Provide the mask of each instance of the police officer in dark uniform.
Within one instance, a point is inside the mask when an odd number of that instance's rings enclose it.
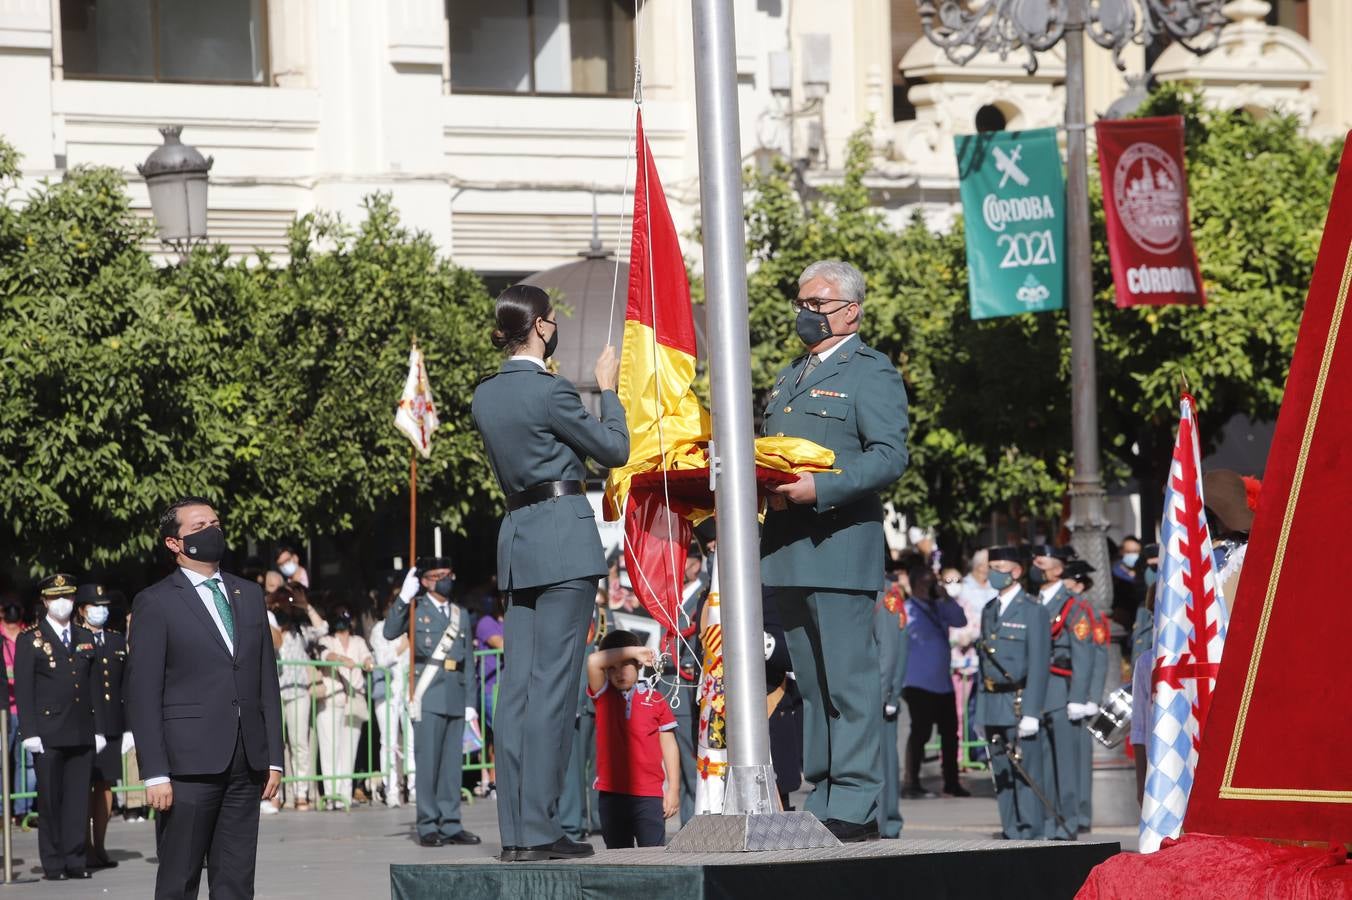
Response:
[[[117,867],[117,862],[109,858],[105,845],[107,827],[112,811],[112,787],[122,777],[122,754],[131,747],[130,733],[126,728],[123,704],[123,683],[127,654],[125,635],[106,627],[110,611],[111,596],[100,583],[79,584],[76,595],[77,620],[93,634],[95,649],[94,682],[95,706],[101,713],[100,731],[107,744],[94,757],[90,803],[91,834],[87,851],[88,867],[93,869]]]
[[[46,880],[82,879],[91,877],[86,860],[89,795],[94,754],[105,747],[101,714],[95,702],[95,669],[96,647],[92,633],[73,622],[75,579],[67,574],[54,574],[42,580],[38,588],[46,609],[44,618],[20,635],[15,652],[15,692],[23,747],[34,755],[39,819],[39,850]]]
[[[508,663],[500,680],[495,732],[499,823],[504,861],[516,862],[590,856],[593,847],[567,838],[557,813],[569,755],[569,734],[577,713],[577,689],[588,625],[594,614],[597,581],[607,570],[592,507],[585,496],[588,456],[604,467],[617,467],[629,461],[629,441],[624,412],[617,395],[618,365],[613,346],[604,350],[594,369],[600,393],[600,419],[589,414],[573,384],[547,371],[545,361],[558,345],[557,315],[547,294],[539,288],[518,284],[506,289],[496,301],[493,344],[509,354],[498,372],[478,384],[471,410],[497,480],[506,497],[506,510],[497,539],[497,584],[510,595],[503,630]]]
[[[408,632],[411,605],[414,611],[414,654],[416,717],[413,724],[415,766],[416,828],[421,846],[476,845],[482,840],[461,825],[462,746],[464,725],[474,694],[470,617],[465,609],[451,601],[454,579],[450,560],[440,556],[419,559],[405,581],[400,596],[391,608],[383,626],[384,637],[392,642]]]
[[[1061,820],[1049,816],[1044,820],[1045,838],[1055,840],[1075,840],[1078,834],[1080,745],[1076,738],[1078,723],[1089,715],[1089,685],[1094,663],[1093,616],[1062,583],[1065,564],[1075,557],[1073,548],[1034,545],[1030,578],[1037,590],[1037,598],[1049,616],[1051,642],[1048,683],[1043,718],[1047,744],[1044,759],[1044,790],[1060,812]]]
[[[998,836],[1008,839],[1043,839],[1046,796],[1040,797],[1045,741],[1042,735],[1042,714],[1049,680],[1050,622],[1045,608],[1023,590],[1019,580],[1029,563],[1025,548],[1008,546],[989,549],[989,584],[999,593],[983,607],[978,652],[979,663],[976,719],[991,747],[991,765],[1002,828]]]

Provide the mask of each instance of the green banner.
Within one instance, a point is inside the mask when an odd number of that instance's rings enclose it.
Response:
[[[966,236],[971,317],[975,319],[1063,309],[1065,293],[1065,186],[1055,127],[1021,132],[990,132],[955,137]]]

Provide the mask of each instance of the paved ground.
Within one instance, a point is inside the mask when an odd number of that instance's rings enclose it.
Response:
[[[485,838],[479,847],[424,849],[412,841],[413,810],[359,807],[350,812],[283,813],[261,819],[256,896],[265,900],[373,898],[389,897],[389,863],[439,862],[451,858],[488,857],[498,853],[496,808],[493,801],[478,800],[464,807],[465,826]],[[97,872],[92,880],[75,883],[36,883],[7,888],[2,896],[30,896],[50,900],[102,897],[135,898],[152,897],[155,869],[154,831],[151,822],[126,823],[117,818],[110,827],[107,844],[119,868]],[[904,823],[903,839],[986,839],[999,827],[991,781],[985,773],[967,773],[963,779],[975,797],[961,800],[948,798],[902,801]],[[18,878],[40,878],[36,832],[14,832],[15,873]],[[1092,839],[1119,841],[1125,849],[1134,849],[1137,837],[1134,825],[1096,827]],[[926,766],[926,784],[938,791],[937,764]],[[202,898],[207,896],[204,874]],[[801,808],[801,794],[793,802]],[[599,837],[592,840],[600,848]]]

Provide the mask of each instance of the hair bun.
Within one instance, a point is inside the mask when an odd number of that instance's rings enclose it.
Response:
[[[495,349],[502,350],[506,348],[510,342],[507,334],[501,328],[495,328],[492,333],[491,338],[491,342]]]

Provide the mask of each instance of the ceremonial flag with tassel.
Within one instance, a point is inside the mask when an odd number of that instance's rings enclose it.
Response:
[[[410,350],[408,372],[403,392],[396,411],[395,426],[410,439],[415,449],[425,458],[430,457],[432,433],[440,426],[430,384],[427,377],[423,355],[415,343]]]
[[[1194,779],[1202,734],[1215,687],[1229,616],[1214,568],[1213,550],[1204,504],[1195,400],[1185,392],[1181,399],[1181,415],[1165,497],[1161,536],[1161,552],[1155,602],[1152,696],[1133,699],[1152,714],[1147,747],[1147,770],[1140,826],[1139,851],[1145,854],[1158,850],[1163,839],[1179,837]]]

